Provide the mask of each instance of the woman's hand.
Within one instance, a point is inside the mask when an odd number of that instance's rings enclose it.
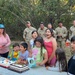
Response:
[[[49,58],[48,63],[49,65],[51,60]]]
[[[46,66],[47,71],[49,67],[50,66]]]
[[[0,45],[0,49],[2,46],[3,45]]]
[[[42,66],[43,64],[44,63],[38,62],[37,64],[36,62],[37,66]]]
[[[0,45],[0,49],[2,49],[4,46],[5,45]]]
[[[18,59],[16,63],[19,64],[21,63],[21,59]]]
[[[2,45],[2,48],[6,47],[4,46],[6,45]]]

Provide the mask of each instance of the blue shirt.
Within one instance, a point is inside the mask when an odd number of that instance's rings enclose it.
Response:
[[[24,53],[20,52],[19,58],[24,59],[22,60],[27,60],[28,56],[29,56],[29,52],[26,50]]]

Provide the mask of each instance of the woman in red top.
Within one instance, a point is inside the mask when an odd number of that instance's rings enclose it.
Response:
[[[46,32],[46,37],[44,39],[44,44],[46,49],[48,53],[48,61],[46,65],[47,66],[54,66],[56,61],[55,52],[55,51],[57,48],[57,44],[56,40],[53,36],[53,30],[51,29],[47,29]]]

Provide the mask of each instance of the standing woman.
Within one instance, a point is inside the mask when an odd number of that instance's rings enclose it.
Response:
[[[46,66],[54,66],[56,61],[56,59],[55,52],[57,48],[57,44],[56,40],[53,36],[53,30],[51,29],[47,29],[45,33],[46,33],[46,37],[44,39],[44,44],[48,54],[48,63],[47,61]]]
[[[55,38],[56,38],[56,32],[53,28],[52,24],[50,23],[49,22],[47,28],[52,29],[53,29],[53,33]]]
[[[9,51],[8,47],[10,44],[10,39],[8,35],[5,31],[5,28],[3,24],[0,24],[0,56],[7,58]]]

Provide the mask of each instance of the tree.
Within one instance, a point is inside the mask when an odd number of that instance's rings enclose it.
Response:
[[[60,20],[63,21],[64,25],[69,28],[71,26],[71,22],[74,18],[75,20],[75,0],[0,0],[0,23],[1,23],[5,24],[7,31],[10,35],[11,36],[15,36],[15,38],[14,39],[18,37],[22,39],[23,29],[24,31],[26,21],[29,20],[30,20],[33,26],[37,28],[38,28],[41,21],[43,21],[45,23],[46,27],[49,22],[53,24],[54,28],[57,26],[57,22]],[[17,34],[19,35],[16,35]]]

